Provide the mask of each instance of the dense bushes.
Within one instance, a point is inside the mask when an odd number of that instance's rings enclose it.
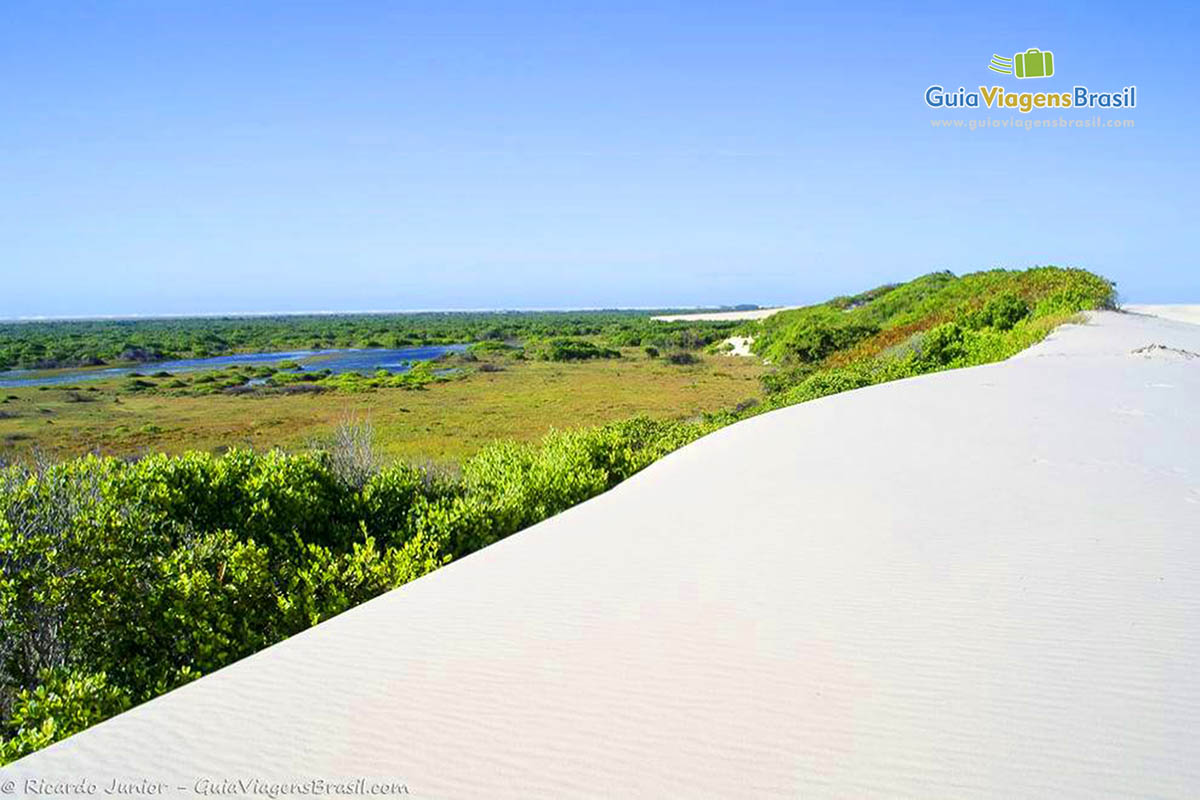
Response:
[[[104,673],[90,674],[59,669],[45,671],[39,675],[39,685],[34,690],[24,689],[13,696],[5,726],[18,733],[11,739],[0,743],[0,763],[20,757],[75,733],[129,708],[133,704],[129,694],[118,687],[110,685]]]
[[[781,329],[773,336],[769,336],[756,349],[763,356],[774,363],[798,362],[803,363],[819,362],[834,352],[845,349],[878,332],[878,327],[872,324],[859,322],[845,312],[819,305],[807,313],[798,316],[793,323]]]
[[[700,359],[699,357],[687,351],[676,351],[667,354],[665,360],[670,364],[678,366],[687,366],[699,363]]]
[[[598,358],[619,358],[622,354],[617,350],[601,346],[587,340],[559,337],[540,342],[534,347],[535,356],[541,360],[558,361],[565,361],[584,360]]]
[[[970,326],[975,329],[990,327],[1000,331],[1011,330],[1016,324],[1030,315],[1030,308],[1027,302],[1013,294],[1005,292],[987,301],[981,309],[967,314]]]
[[[782,312],[749,327],[755,352],[780,367],[776,374],[764,381],[769,392],[780,392],[810,377],[804,366],[838,367],[879,357],[925,337],[924,347],[932,354],[930,362],[942,366],[982,363],[984,350],[995,353],[1006,349],[999,341],[985,342],[986,338],[1010,332],[1023,324],[1036,326],[1037,319],[1060,318],[1086,309],[1110,307],[1115,303],[1112,283],[1082,270],[1047,267],[1023,271],[992,270],[958,277],[948,272],[932,273],[902,285],[882,287],[850,298],[838,298],[825,304]],[[965,340],[970,340],[976,356],[967,356]],[[1025,341],[1018,334],[1013,341]]]
[[[605,336],[607,343],[615,347],[628,347],[647,346],[662,350],[672,349],[691,350],[698,350],[725,339],[739,324],[732,321],[691,321],[673,323],[655,322],[649,327],[638,327],[630,326],[620,331],[615,331]]]
[[[1081,270],[1041,268],[1022,272],[993,271],[956,278],[948,273],[936,273],[874,295],[867,303],[849,304],[841,316],[864,315],[871,325],[879,325],[879,333],[846,348],[832,350],[820,364],[813,365],[805,352],[786,349],[830,316],[830,308],[821,306],[801,310],[790,322],[775,323],[768,336],[769,345],[784,357],[784,366],[763,379],[769,401],[753,410],[757,413],[853,389],[940,370],[984,364],[1005,359],[1040,341],[1050,331],[1083,310],[1112,307],[1115,301],[1111,283]]]

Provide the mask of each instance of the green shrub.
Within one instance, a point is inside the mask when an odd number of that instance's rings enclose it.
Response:
[[[46,671],[39,676],[39,685],[33,690],[21,690],[16,696],[0,730],[0,763],[7,763],[73,734],[129,708],[132,704],[129,695],[118,687],[110,685],[104,673],[87,674],[59,669]]]
[[[348,552],[340,554],[310,543],[303,559],[294,570],[289,571],[286,586],[278,599],[283,637],[339,614],[347,609],[436,569],[449,561],[449,555],[442,552],[441,541],[417,535],[398,548],[378,549],[373,538],[366,537]]]
[[[919,345],[918,358],[927,370],[936,370],[962,362],[967,351],[964,341],[964,330],[956,323],[944,323],[926,332]]]
[[[820,362],[834,352],[848,348],[879,331],[875,324],[857,322],[855,318],[845,312],[834,310],[824,305],[792,312],[782,312],[775,316],[788,315],[783,325],[774,324],[764,327],[763,333],[755,337],[754,350],[774,363],[798,362],[804,364]]]
[[[502,341],[488,340],[484,340],[471,346],[469,351],[478,354],[503,354],[511,352],[519,348],[511,344]]]
[[[361,490],[361,510],[368,527],[388,545],[395,546],[403,544],[409,533],[409,521],[414,508],[422,498],[438,498],[452,493],[452,487],[421,470],[402,463],[391,466],[376,473],[366,481]]]
[[[585,360],[600,358],[619,358],[621,354],[618,350],[602,347],[583,339],[559,338],[554,338],[541,343],[536,352],[536,357],[542,360],[557,361]]]
[[[983,308],[968,316],[967,323],[973,330],[988,327],[1001,331],[1011,330],[1016,324],[1030,315],[1030,307],[1026,301],[1009,292],[1005,292],[985,302]]]
[[[683,366],[692,365],[700,362],[700,358],[690,352],[684,351],[675,351],[668,354],[665,359],[669,364]]]

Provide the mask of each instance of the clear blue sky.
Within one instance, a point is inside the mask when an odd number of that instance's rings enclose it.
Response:
[[[1086,266],[1116,279],[1126,301],[1200,301],[1196,248],[1198,203],[1197,10],[1193,3],[1001,3],[595,2],[228,2],[180,0],[8,1],[0,17],[0,316],[276,310],[687,305],[805,302],[931,271],[1054,263]],[[923,90],[932,83],[1033,90],[1138,86],[1138,104],[1135,130],[934,130],[935,117],[1016,117],[1007,111],[938,114],[924,105]],[[988,59],[1032,47],[1054,51],[1058,75],[1044,81],[1019,81],[986,71]]]

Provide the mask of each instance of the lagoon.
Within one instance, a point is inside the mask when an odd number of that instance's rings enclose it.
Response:
[[[212,370],[241,366],[252,366],[296,362],[303,371],[329,370],[336,374],[351,372],[372,373],[380,369],[399,374],[407,371],[414,362],[429,361],[446,355],[466,351],[468,344],[450,344],[391,349],[385,348],[342,349],[243,353],[215,357],[148,362],[118,367],[97,367],[57,370],[18,370],[0,371],[0,388],[8,388],[65,385],[117,377],[134,373],[168,372],[173,373]]]

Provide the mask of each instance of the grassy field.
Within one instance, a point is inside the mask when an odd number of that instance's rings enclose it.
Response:
[[[370,420],[379,451],[385,458],[444,464],[456,463],[495,439],[537,440],[551,429],[576,429],[642,414],[659,419],[684,419],[699,413],[732,406],[760,394],[758,379],[764,369],[758,359],[699,354],[696,365],[675,365],[648,357],[638,348],[624,348],[622,358],[567,362],[496,360],[502,371],[474,371],[462,378],[415,389],[388,388],[362,393],[175,396],[167,393],[133,394],[120,390],[124,380],[83,383],[76,387],[0,389],[0,455],[23,456],[37,450],[57,458],[92,452],[125,456],[156,452],[178,453],[194,449],[218,452],[233,446],[298,450],[326,438],[344,419]]]

